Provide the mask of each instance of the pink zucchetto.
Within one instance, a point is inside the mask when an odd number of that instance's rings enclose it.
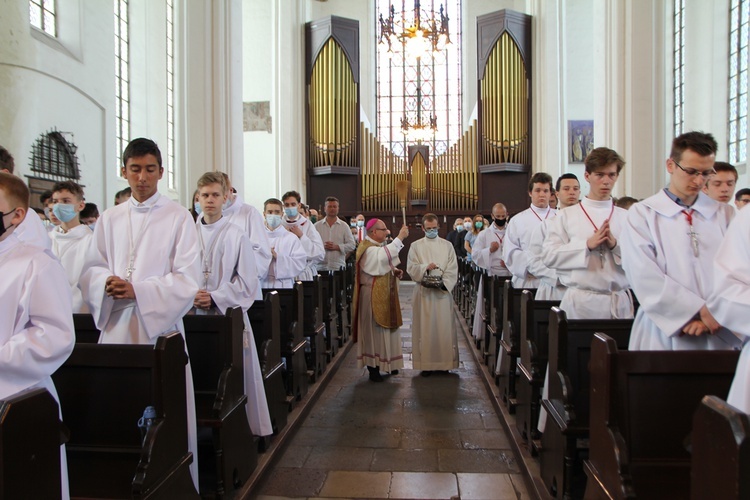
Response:
[[[375,224],[376,224],[379,219],[375,218],[372,218],[374,219],[370,219],[366,224],[366,228],[368,232]]]

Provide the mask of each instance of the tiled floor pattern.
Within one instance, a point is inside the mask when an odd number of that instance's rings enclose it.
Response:
[[[528,493],[507,438],[483,385],[464,336],[459,332],[460,368],[449,373],[423,377],[411,367],[411,296],[414,284],[406,281],[401,288],[404,324],[401,329],[406,367],[397,375],[386,376],[385,383],[371,383],[364,370],[356,367],[356,346],[352,349],[292,439],[274,468],[257,488],[257,500],[322,498],[482,499],[529,499]]]

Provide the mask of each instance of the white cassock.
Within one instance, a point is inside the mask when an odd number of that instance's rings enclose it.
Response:
[[[452,244],[445,239],[424,237],[411,244],[407,259],[407,272],[416,283],[412,298],[413,313],[412,324],[412,344],[413,368],[417,370],[448,370],[458,368],[459,361],[456,330],[453,315],[453,307],[452,290],[456,284],[458,271],[455,250]],[[443,282],[446,290],[422,287],[419,283],[425,274],[430,263],[436,263],[442,271]],[[434,270],[430,274],[441,272]]]
[[[230,307],[242,307],[245,328],[243,338],[244,381],[245,393],[248,398],[246,409],[251,431],[258,436],[265,436],[273,434],[257,349],[247,312],[255,300],[259,286],[252,244],[244,232],[224,217],[212,224],[203,224],[202,214],[196,222],[201,240],[201,262],[203,273],[203,279],[199,284],[200,288],[208,291],[218,310],[225,314]],[[200,314],[201,310],[197,309],[195,314]]]
[[[503,259],[507,267],[513,276],[512,281],[514,288],[537,288],[539,279],[529,273],[527,251],[532,231],[545,220],[555,217],[556,209],[548,208],[541,209],[532,205],[527,209],[516,215],[509,221],[503,246]]]
[[[315,227],[308,219],[300,214],[295,221],[287,221],[286,218],[282,218],[282,225],[287,228],[298,226],[302,232],[302,236],[298,238],[307,255],[306,267],[296,278],[302,281],[312,281],[313,277],[317,275],[317,265],[324,261],[325,257],[325,250],[322,239]]]
[[[502,257],[503,253],[503,244],[505,240],[507,226],[500,228],[493,222],[489,227],[478,234],[472,247],[471,260],[479,267],[488,271],[491,276],[510,276],[510,272],[505,265]],[[483,276],[481,276],[477,293],[474,320],[472,327],[472,334],[474,338],[484,338],[484,334],[486,325],[482,319],[481,310],[484,299],[483,295],[484,291],[483,280]],[[490,252],[490,243],[497,242],[500,247],[494,252]]]
[[[264,218],[260,212],[254,207],[244,202],[238,193],[233,203],[228,207],[223,209],[223,217],[227,218],[245,232],[249,237],[252,243],[255,254],[255,260],[258,273],[258,279],[262,280],[265,276],[267,272],[272,258],[271,247],[265,228]],[[262,292],[259,288],[256,300],[263,300]]]
[[[556,270],[547,267],[542,260],[542,254],[548,230],[548,224],[552,219],[548,219],[534,229],[530,237],[527,255],[529,272],[533,275],[540,279],[535,294],[535,300],[542,300],[546,301],[557,300],[561,300],[566,291],[566,287],[560,283]]]
[[[72,292],[73,308],[73,313],[88,313],[89,309],[83,298],[78,285],[89,245],[93,238],[93,232],[87,225],[81,224],[64,234],[59,226],[49,233],[51,241],[51,251],[60,261],[65,271]]]
[[[178,331],[185,334],[182,318],[191,309],[197,292],[200,273],[200,246],[192,217],[186,208],[157,193],[143,203],[139,203],[134,197],[105,211],[97,223],[81,277],[80,286],[84,300],[88,303],[96,325],[102,332],[99,342],[121,344],[155,344],[160,335]],[[197,490],[198,484],[196,416],[192,374],[189,362],[186,366],[186,385],[188,428],[188,449],[193,455],[191,471]],[[112,275],[126,279],[129,267],[132,271],[131,282],[136,296],[135,300],[115,300],[105,294],[105,281]]]
[[[275,230],[271,230],[264,225],[267,236],[271,246],[276,251],[276,256],[271,262],[267,274],[261,281],[262,288],[270,289],[279,288],[292,288],[296,278],[305,268],[307,264],[307,254],[298,237],[286,229],[283,225],[279,225]]]
[[[18,239],[30,245],[38,246],[44,249],[51,249],[51,244],[48,230],[44,225],[38,215],[34,210],[28,209],[24,219],[14,231],[15,234]]]
[[[720,324],[742,336],[745,342],[738,363],[734,379],[727,398],[727,402],[745,413],[750,413],[750,343],[746,342],[750,334],[750,262],[750,209],[738,210],[736,217],[729,227],[723,241],[719,247],[714,260],[714,289],[707,304],[709,309]]]
[[[635,318],[629,344],[629,350],[675,350],[728,349],[739,346],[739,339],[727,330],[723,328],[718,334],[697,336],[681,335],[681,329],[702,309],[713,290],[713,261],[732,217],[728,206],[700,193],[692,207],[692,228],[697,235],[698,257],[694,253],[689,223],[682,207],[669,198],[662,190],[658,193],[632,206],[628,214],[625,230],[621,241],[623,265],[629,281],[641,305]]]
[[[51,376],[67,359],[73,350],[75,342],[74,328],[72,316],[70,288],[60,263],[50,254],[39,247],[30,245],[20,241],[13,230],[0,244],[0,274],[2,278],[0,289],[0,372],[0,401],[20,391],[31,388],[45,388],[60,403]],[[61,473],[63,498],[69,498],[67,466],[65,448],[61,447]]]
[[[613,205],[612,200],[598,201],[583,198],[579,204],[562,210],[549,224],[541,259],[545,265],[556,270],[559,281],[568,288],[561,301],[560,308],[565,311],[568,319],[627,319],[633,317],[633,306],[627,279],[621,265],[621,234],[624,228],[627,211]],[[587,248],[587,241],[607,218],[610,222],[610,231],[617,241],[615,248],[611,250],[604,245],[592,251]]]

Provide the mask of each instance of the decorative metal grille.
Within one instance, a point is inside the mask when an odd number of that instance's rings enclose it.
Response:
[[[115,41],[115,87],[116,107],[115,111],[116,121],[116,144],[117,172],[120,173],[121,155],[129,141],[130,135],[129,126],[130,122],[129,117],[130,110],[129,101],[129,23],[128,0],[114,0],[114,21],[115,27],[114,31]]]
[[[73,180],[80,180],[80,175],[76,153],[77,147],[73,142],[66,139],[64,135],[70,135],[72,140],[72,134],[53,130],[40,136],[33,146],[30,159],[31,170],[40,178],[54,181]]]
[[[402,132],[402,119],[406,118],[411,123],[430,124],[430,118],[434,116],[437,122],[437,131],[431,139],[421,142],[430,146],[430,156],[435,157],[447,151],[450,145],[459,139],[462,133],[461,118],[461,48],[462,44],[461,23],[461,0],[422,0],[421,5],[423,19],[432,18],[432,13],[439,12],[442,1],[449,23],[451,46],[430,58],[410,60],[401,49],[389,57],[387,51],[376,46],[377,58],[376,122],[378,139],[396,155],[406,158],[409,143]],[[392,3],[398,16],[410,17],[414,7],[414,0],[375,0],[377,13],[387,17]]]
[[[747,136],[748,86],[748,30],[750,26],[750,0],[731,0],[730,10],[729,69],[729,96],[728,149],[729,163],[741,163],[746,161]]]
[[[684,57],[685,35],[685,0],[674,0],[674,14],[673,18],[674,26],[673,94],[674,124],[674,136],[676,137],[682,134],[684,123]]]
[[[57,37],[56,24],[56,13],[55,0],[29,0],[29,4],[30,24],[36,28],[44,32],[53,37]]]

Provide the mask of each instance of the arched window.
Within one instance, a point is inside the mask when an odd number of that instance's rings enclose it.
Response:
[[[78,147],[64,137],[71,134],[54,130],[40,136],[32,147],[31,160],[31,169],[37,178],[53,181],[74,180],[80,179],[80,175],[76,153]]]

